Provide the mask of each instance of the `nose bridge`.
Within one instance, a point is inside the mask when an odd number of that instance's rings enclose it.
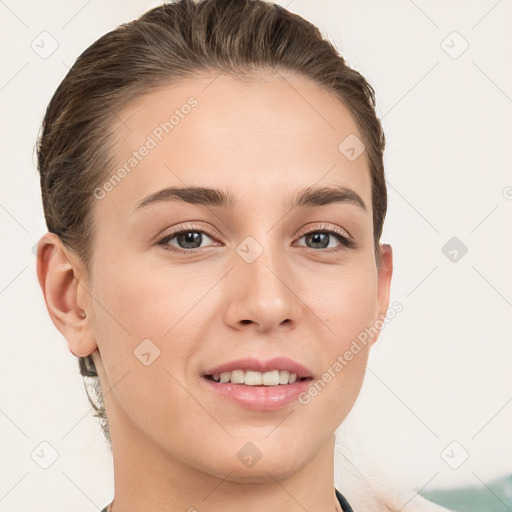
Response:
[[[277,277],[287,267],[286,256],[284,251],[284,247],[273,231],[267,232],[261,230],[256,234],[248,236],[241,242],[237,248],[237,254],[243,260],[239,265],[243,268],[242,272],[250,277],[250,281],[254,287],[269,291],[279,292],[284,285],[281,280]]]

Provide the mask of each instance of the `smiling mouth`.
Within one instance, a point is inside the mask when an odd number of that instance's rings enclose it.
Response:
[[[247,386],[280,386],[292,384],[306,380],[312,380],[312,377],[299,378],[297,375],[286,370],[273,370],[265,372],[261,372],[249,370],[236,370],[229,372],[225,372],[206,375],[203,377],[220,384],[224,383],[239,384]]]

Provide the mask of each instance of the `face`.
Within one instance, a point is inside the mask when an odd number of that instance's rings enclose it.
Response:
[[[119,116],[113,129],[116,134],[114,179],[95,190],[96,237],[88,293],[82,293],[97,350],[93,354],[104,389],[114,386],[105,398],[113,438],[130,435],[173,460],[209,474],[236,481],[256,481],[287,476],[312,461],[353,407],[362,383],[370,347],[376,336],[345,357],[360,334],[383,316],[388,306],[389,266],[379,272],[374,253],[370,173],[366,151],[357,158],[338,147],[348,137],[363,138],[349,112],[339,100],[313,83],[285,74],[242,81],[222,75],[197,78],[148,94],[129,105]],[[326,205],[307,196],[295,204],[305,189],[326,188],[339,191]],[[168,187],[216,189],[220,192],[171,192],[145,200]],[[275,377],[290,382],[286,372],[299,374],[295,383],[276,384]],[[259,459],[252,468],[248,458]]]

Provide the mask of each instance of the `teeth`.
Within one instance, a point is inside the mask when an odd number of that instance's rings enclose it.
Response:
[[[236,370],[232,372],[231,373],[231,377],[230,379],[231,383],[244,384],[245,380],[245,372],[241,370]]]
[[[222,383],[226,383],[230,382],[234,384],[243,384],[251,386],[271,386],[291,384],[297,381],[297,374],[289,372],[285,370],[275,370],[264,372],[237,370],[230,372],[223,372],[212,375],[214,381]]]
[[[262,385],[263,374],[259,372],[253,371],[246,371],[245,374],[245,382],[243,382],[247,385]]]
[[[279,373],[278,369],[273,371],[265,372],[262,379],[262,384],[268,386],[272,386],[279,385]]]

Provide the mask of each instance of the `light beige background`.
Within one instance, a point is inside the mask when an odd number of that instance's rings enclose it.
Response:
[[[512,385],[511,381],[512,245],[512,0],[467,1],[289,0],[278,2],[318,25],[352,65],[368,78],[377,91],[378,108],[387,137],[386,164],[389,199],[389,209],[382,241],[393,244],[395,265],[391,302],[399,301],[404,309],[385,329],[371,355],[367,375],[357,404],[338,432],[336,482],[348,497],[355,496],[360,481],[388,482],[397,488],[428,489],[464,484],[479,485],[512,470]],[[0,508],[1,512],[78,510],[94,512],[110,500],[113,492],[112,461],[98,424],[92,416],[75,359],[48,316],[36,276],[33,247],[45,229],[33,149],[44,110],[58,84],[79,54],[97,38],[120,23],[131,20],[159,2],[138,0],[53,0],[44,2],[0,0],[0,103],[1,107],[0,148],[0,344]],[[441,250],[454,236],[464,243],[469,252],[454,263]],[[49,462],[53,449],[59,457],[47,470],[35,462],[34,450]],[[470,457],[457,469],[450,468],[462,459],[466,451]]]

